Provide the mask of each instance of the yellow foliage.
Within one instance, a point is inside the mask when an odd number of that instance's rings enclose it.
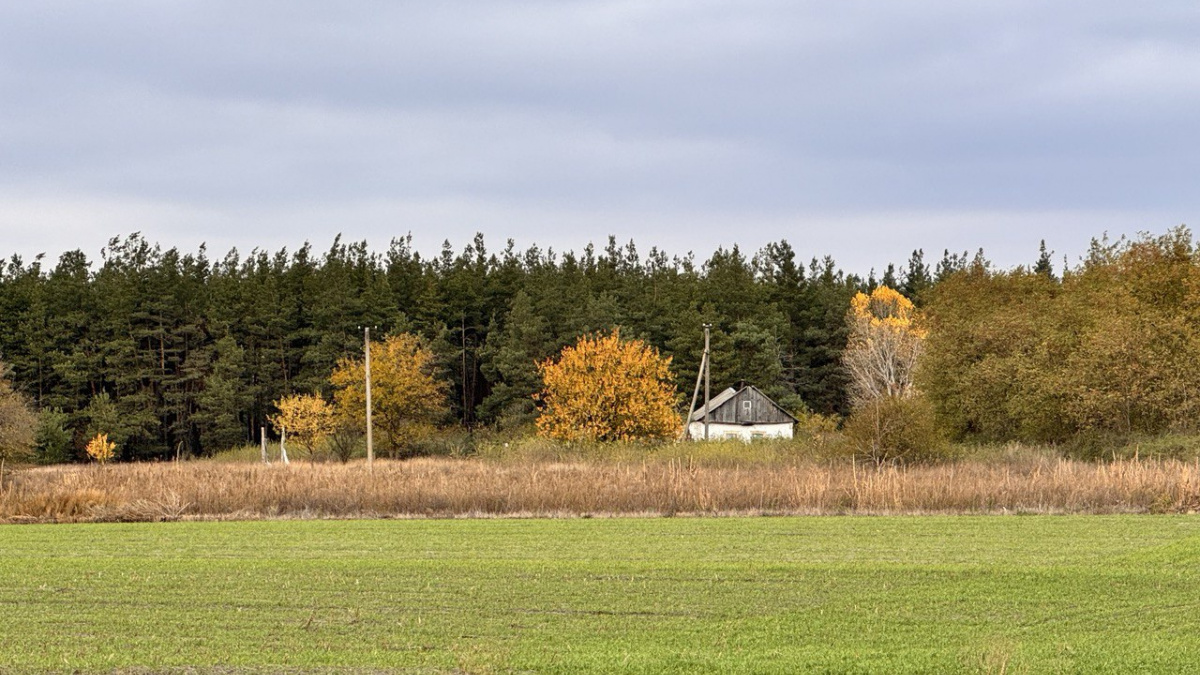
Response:
[[[89,441],[86,447],[86,452],[89,457],[102,464],[114,457],[116,444],[109,441],[107,433],[99,433]]]
[[[926,330],[919,325],[917,312],[912,302],[898,291],[886,286],[879,286],[869,295],[858,292],[851,301],[851,324],[864,324],[865,328],[883,329],[895,332],[905,333],[918,338],[926,338]],[[869,330],[860,330],[858,334],[865,336],[869,334]]]
[[[308,452],[310,459],[315,456],[316,450],[333,429],[333,410],[322,397],[315,394],[286,396],[275,403],[279,413],[269,418],[275,429],[286,430],[288,438],[304,448]]]
[[[907,397],[913,394],[913,374],[927,332],[920,322],[920,317],[912,302],[895,290],[885,286],[879,286],[869,295],[860,292],[852,299],[847,318],[851,331],[847,347],[843,355],[843,363],[850,377],[850,392],[853,401],[857,407],[871,402],[882,396]]]
[[[393,454],[416,438],[422,428],[437,421],[446,411],[446,384],[433,376],[434,356],[414,334],[401,333],[386,337],[382,343],[372,342],[370,346],[372,379],[372,405],[373,423],[386,433],[388,444]],[[338,414],[359,423],[365,423],[365,361],[347,358],[340,361],[331,376],[331,381],[336,389],[335,398]]]
[[[619,331],[582,337],[575,345],[564,348],[557,360],[550,359],[537,365],[544,381],[544,390],[535,397],[545,405],[536,425],[541,435],[567,441],[627,441],[637,439],[670,437],[677,431],[680,421],[676,411],[678,397],[668,357],[661,357],[657,351],[638,340],[621,340]]]

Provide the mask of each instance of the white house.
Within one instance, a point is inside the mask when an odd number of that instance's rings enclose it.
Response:
[[[745,386],[738,390],[729,388],[712,398],[708,404],[709,440],[734,438],[749,441],[759,438],[792,438],[796,419],[754,386]],[[702,404],[689,418],[688,436],[694,440],[703,440],[705,436],[704,429],[705,408]]]

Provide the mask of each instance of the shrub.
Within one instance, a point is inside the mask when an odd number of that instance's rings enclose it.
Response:
[[[343,463],[347,463],[355,454],[365,454],[365,431],[354,421],[342,416],[336,419],[333,429],[328,438],[328,445],[333,456]]]
[[[102,465],[115,456],[115,452],[116,444],[108,440],[108,434],[104,433],[99,433],[90,440],[86,448],[87,455]]]
[[[847,420],[843,430],[845,440],[853,454],[880,464],[928,461],[945,457],[949,445],[936,423],[933,408],[923,396],[900,397],[884,396],[857,407]]]

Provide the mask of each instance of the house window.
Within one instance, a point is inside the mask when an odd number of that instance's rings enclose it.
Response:
[[[744,419],[753,419],[753,401],[747,400],[742,402],[742,411]]]

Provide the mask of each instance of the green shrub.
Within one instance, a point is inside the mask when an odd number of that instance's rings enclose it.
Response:
[[[455,427],[445,429],[429,430],[410,441],[405,447],[405,457],[436,457],[462,457],[476,453],[476,445],[475,434],[471,431]]]
[[[928,400],[921,396],[897,397],[883,396],[861,406],[850,415],[842,430],[848,448],[854,455],[880,464],[928,461],[946,458],[949,447],[946,439],[936,423],[934,412]]]
[[[1102,460],[1123,457],[1123,450],[1126,446],[1130,446],[1130,456],[1134,455],[1130,434],[1100,429],[1085,429],[1076,433],[1062,445],[1064,455],[1070,458],[1088,460]]]

